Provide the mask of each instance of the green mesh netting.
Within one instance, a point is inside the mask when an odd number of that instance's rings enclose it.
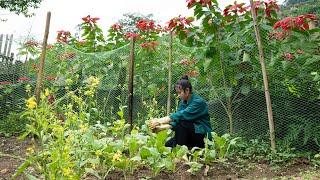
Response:
[[[213,129],[220,134],[231,132],[250,139],[260,137],[268,138],[269,131],[262,77],[259,56],[253,31],[249,31],[245,33],[233,36],[212,47],[207,48],[197,47],[187,47],[181,44],[179,40],[173,37],[172,62],[171,113],[175,110],[178,100],[175,95],[174,88],[175,83],[185,74],[189,74],[193,87],[193,91],[204,97],[208,103]],[[103,123],[118,118],[116,113],[120,106],[127,105],[128,91],[128,65],[130,53],[130,44],[108,52],[90,53],[84,53],[66,45],[58,45],[48,51],[45,64],[44,87],[57,89],[58,97],[63,97],[66,92],[66,85],[73,89],[83,86],[83,80],[91,76],[96,76],[101,80],[95,97],[98,110],[102,112],[99,118]],[[165,116],[167,108],[168,82],[169,36],[164,36],[159,39],[159,44],[155,51],[149,52],[136,44],[135,51],[134,85],[133,108],[133,124],[140,125],[146,120],[155,116]],[[277,140],[281,140],[293,142],[292,138],[296,140],[296,146],[306,148],[310,150],[315,150],[320,147],[313,140],[315,135],[303,131],[303,127],[310,126],[310,120],[315,124],[320,124],[319,101],[309,100],[304,97],[298,97],[284,86],[278,72],[271,72],[269,77]],[[10,87],[1,85],[1,96],[0,102],[2,119],[6,118],[10,111],[18,112],[24,109],[24,98],[29,97],[25,90],[25,86],[30,83],[34,89],[36,80],[36,71],[38,67],[38,60],[31,60],[27,62],[17,62],[12,72],[16,77],[10,82],[14,83]],[[271,66],[274,60],[273,53],[275,51],[274,46],[267,41],[268,32],[262,32],[265,46],[265,57],[267,66]],[[26,77],[31,79],[19,80],[17,77]],[[59,105],[68,104],[67,99]],[[6,74],[1,74],[4,82]]]

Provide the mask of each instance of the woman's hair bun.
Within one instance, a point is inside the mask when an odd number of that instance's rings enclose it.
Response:
[[[181,77],[181,80],[185,79],[183,80],[188,80],[189,79],[187,75],[185,75]]]

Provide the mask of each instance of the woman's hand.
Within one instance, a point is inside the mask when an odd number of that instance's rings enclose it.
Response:
[[[153,130],[153,129],[157,128],[155,127],[160,125],[159,119],[153,119],[149,121],[148,124],[149,128]]]
[[[159,125],[155,127],[152,131],[155,133],[157,133],[163,130],[172,128],[172,126],[168,124],[162,124],[164,125]]]

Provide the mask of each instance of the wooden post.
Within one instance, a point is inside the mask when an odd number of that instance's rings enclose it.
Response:
[[[250,0],[251,8],[251,12],[253,19],[254,28],[259,52],[259,57],[262,70],[264,86],[265,94],[267,109],[269,126],[270,136],[271,146],[273,151],[275,151],[276,147],[275,138],[274,122],[273,117],[272,106],[269,89],[268,84],[268,80],[265,62],[263,48],[261,40],[260,32],[258,26],[256,14],[254,5],[253,0]]]
[[[0,54],[1,56],[2,48],[3,38],[3,34],[1,34],[0,37]]]
[[[7,56],[10,56],[11,54],[11,49],[13,38],[13,34],[11,34],[9,41],[8,51],[7,52]]]
[[[6,35],[4,39],[5,44],[4,47],[3,55],[6,56],[7,54],[7,52],[8,42],[9,38],[7,34]]]
[[[170,31],[169,49],[168,70],[168,91],[167,108],[167,115],[171,114],[170,113],[171,107],[171,92],[172,76],[172,58],[173,42],[173,33],[174,32]]]
[[[42,50],[40,60],[39,69],[37,75],[37,80],[35,92],[36,98],[37,103],[39,103],[40,99],[40,93],[42,88],[42,84],[43,76],[44,67],[46,52],[47,42],[49,33],[50,23],[51,16],[51,12],[48,12],[47,15],[46,21],[45,32],[43,41],[42,46]]]
[[[135,55],[134,57],[135,42],[135,38],[133,37],[131,37],[130,44],[130,54],[129,69],[129,73],[128,90],[128,122],[130,125],[130,131],[132,130],[133,126],[133,84],[134,66],[134,61]]]

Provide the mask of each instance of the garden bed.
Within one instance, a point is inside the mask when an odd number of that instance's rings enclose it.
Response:
[[[306,159],[301,158],[293,160],[285,166],[274,165],[270,165],[267,161],[255,162],[239,159],[228,160],[224,162],[215,162],[210,164],[209,168],[203,167],[201,171],[194,175],[188,172],[189,167],[184,164],[178,164],[175,172],[161,172],[153,178],[151,170],[146,167],[143,167],[137,170],[132,174],[123,175],[122,171],[112,171],[105,179],[143,179],[141,178],[147,179],[151,178],[158,179],[260,179],[265,178],[269,179],[273,178],[288,177],[300,179],[300,178],[319,179],[320,177],[320,169],[315,167]],[[32,145],[31,140],[29,139],[22,141],[18,140],[17,137],[6,137],[0,136],[0,179],[9,179],[15,172],[17,168],[24,161],[22,160],[26,155],[26,149]],[[84,179],[98,179],[92,176],[88,176]],[[23,177],[19,178],[23,180]]]

